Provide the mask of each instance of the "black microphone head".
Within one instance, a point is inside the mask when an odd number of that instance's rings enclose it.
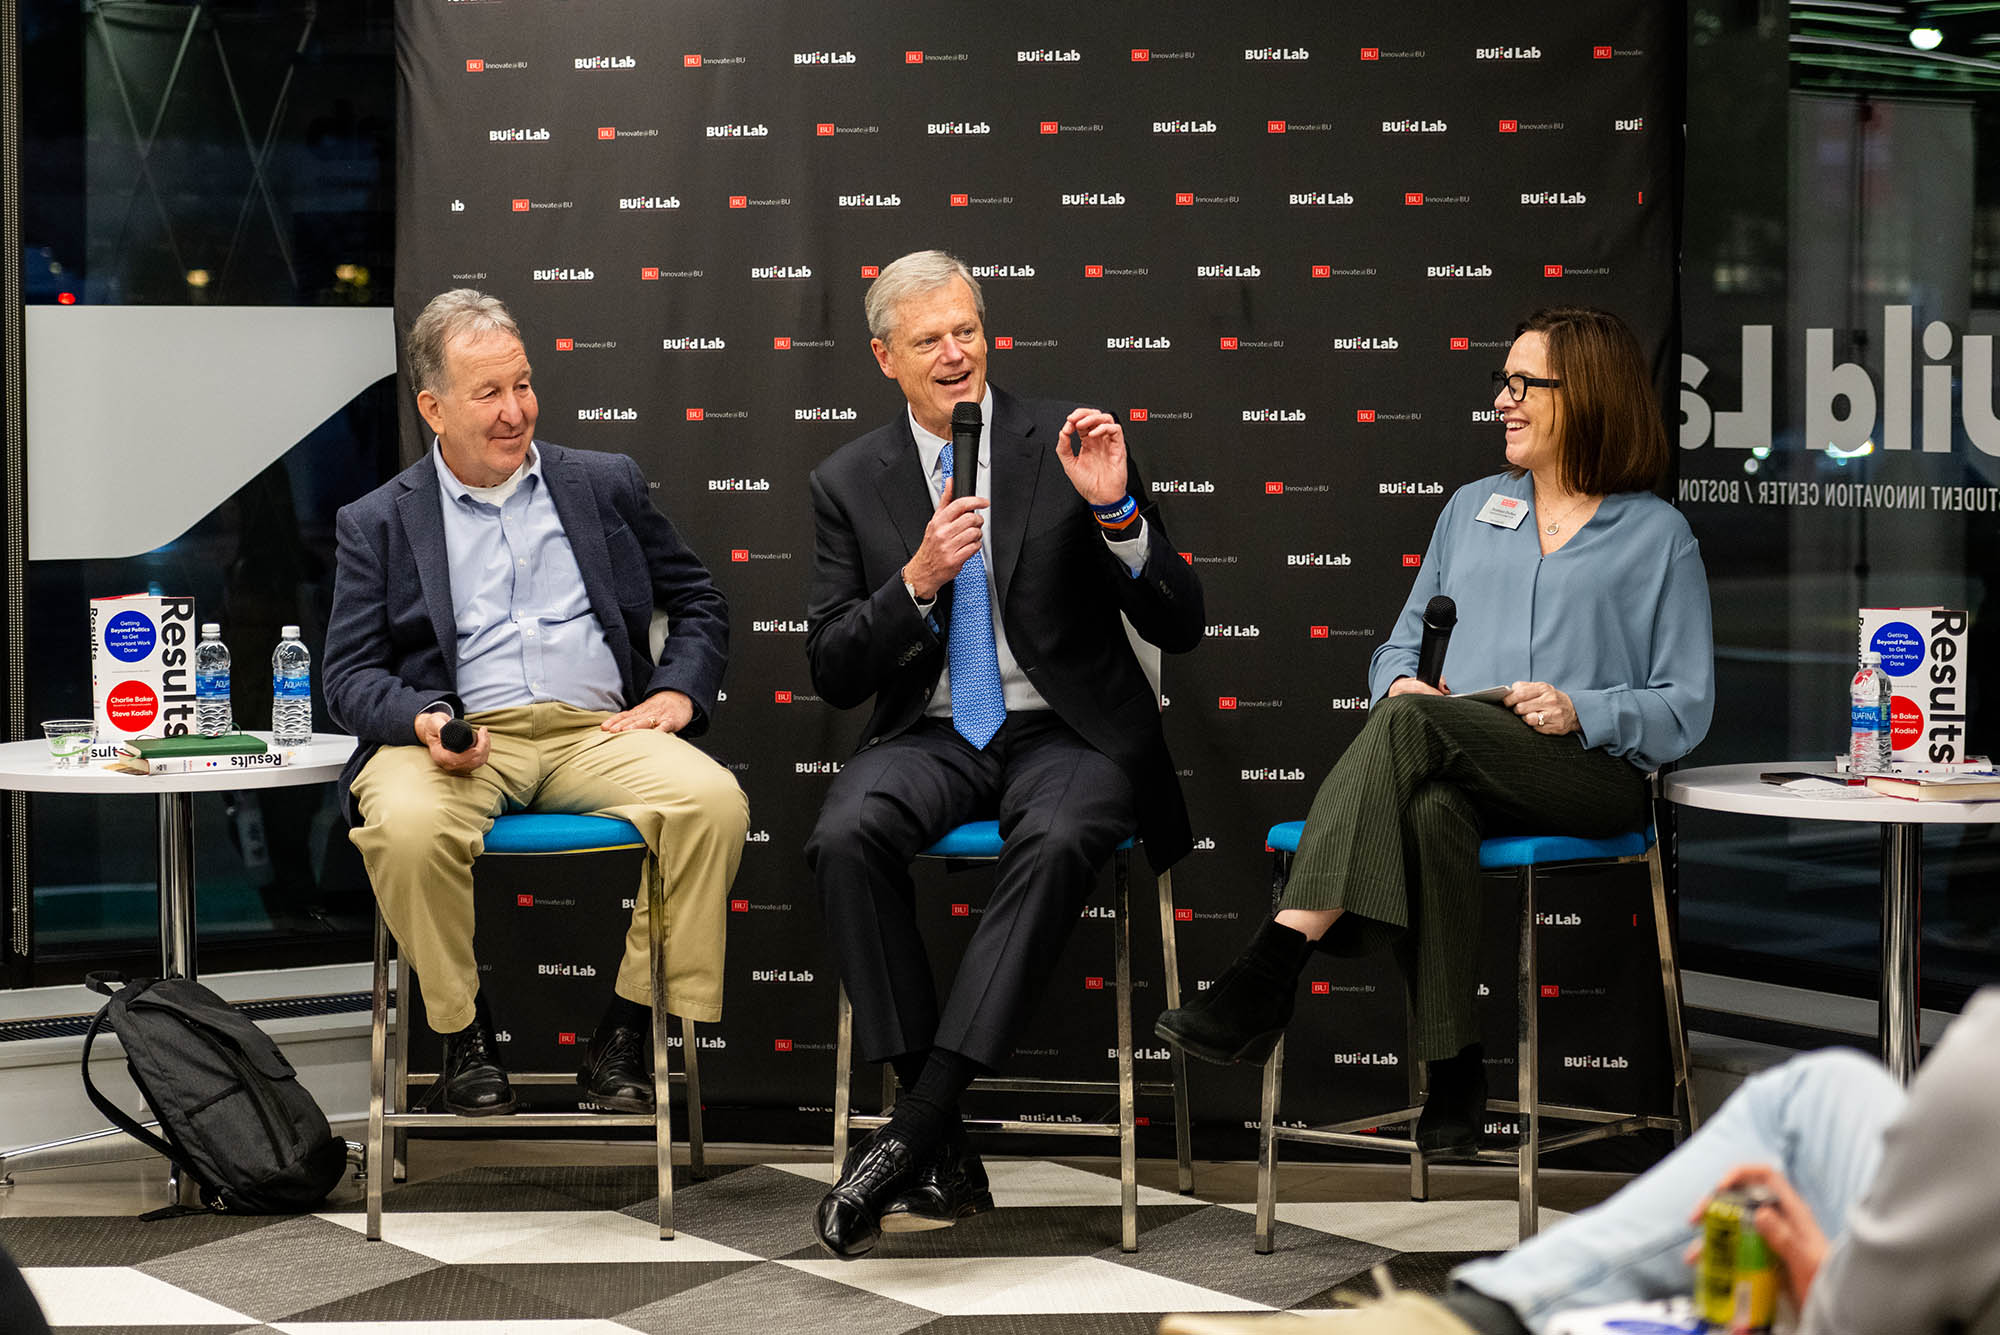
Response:
[[[449,752],[462,753],[472,748],[477,739],[474,729],[461,718],[452,718],[442,726],[439,738],[440,745]]]
[[[1440,594],[1435,596],[1427,603],[1423,616],[1425,624],[1442,629],[1448,629],[1455,626],[1456,618],[1456,609],[1454,600],[1448,596]]]
[[[959,402],[954,406],[952,414],[952,433],[955,439],[964,433],[979,434],[983,425],[983,415],[979,402]]]

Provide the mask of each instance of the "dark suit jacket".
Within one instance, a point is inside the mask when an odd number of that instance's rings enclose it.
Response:
[[[1148,861],[1164,870],[1192,845],[1187,813],[1162,732],[1158,700],[1131,649],[1118,616],[1122,611],[1143,638],[1167,652],[1184,652],[1202,641],[1205,625],[1201,588],[1192,567],[1177,554],[1128,454],[1129,487],[1149,525],[1148,553],[1138,579],[1108,550],[1094,517],[1052,454],[1071,404],[1019,400],[995,388],[991,434],[992,571],[1009,646],[1028,678],[1069,726],[1133,776]],[[918,613],[901,580],[901,569],[916,551],[934,506],[905,411],[894,420],[835,451],[810,477],[816,538],[809,596],[807,646],[816,692],[839,708],[875,699],[859,748],[894,737],[918,722],[946,659],[951,587],[939,592],[930,626]]]
[[[343,805],[355,820],[347,788],[379,745],[417,744],[412,722],[420,711],[444,698],[461,712],[455,693],[456,626],[438,478],[429,452],[402,473],[337,513],[338,562],[323,674],[328,714],[361,741],[340,780]],[[591,608],[619,665],[627,707],[664,688],[689,695],[696,713],[682,735],[695,736],[706,729],[727,660],[727,602],[669,521],[654,506],[639,467],[625,455],[569,450],[537,439],[542,472],[582,576]],[[649,654],[648,632],[656,606],[668,614],[670,632],[658,663]]]

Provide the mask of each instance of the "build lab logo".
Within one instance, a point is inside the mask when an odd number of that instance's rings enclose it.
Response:
[[[1601,1069],[1620,1070],[1627,1069],[1631,1063],[1623,1055],[1564,1055],[1563,1060],[1564,1069]]]
[[[1480,61],[1526,61],[1541,60],[1542,52],[1538,46],[1475,47],[1474,58]]]
[[[766,634],[805,634],[808,629],[808,623],[802,619],[753,620],[753,633]]]
[[[848,407],[813,406],[794,409],[794,420],[805,422],[827,422],[844,423],[853,422],[858,419],[858,411]]]
[[[1435,481],[1390,481],[1377,483],[1377,495],[1430,496],[1443,494],[1443,483]]]
[[[618,210],[627,211],[677,210],[683,206],[678,196],[646,195],[642,196],[620,197],[617,204]]]
[[[724,124],[708,125],[704,127],[704,137],[708,139],[732,139],[769,137],[770,132],[769,127],[761,123],[753,124],[730,123]]]
[[[1008,264],[971,265],[974,277],[983,281],[995,279],[1031,279],[1037,276],[1037,269],[1031,264]]]
[[[1469,413],[1471,421],[1478,424],[1496,424],[1502,419],[1499,410],[1487,409],[1485,410],[1474,410]]]
[[[792,65],[797,66],[816,67],[853,65],[857,63],[856,53],[850,51],[808,51],[792,53]]]
[[[1580,206],[1588,203],[1588,196],[1582,191],[1541,191],[1539,192],[1523,192],[1519,197],[1520,204],[1524,206]]]
[[[589,408],[578,408],[576,420],[586,422],[632,422],[638,420],[639,414],[636,408],[602,406]]]
[[[1351,557],[1346,553],[1311,552],[1307,553],[1287,553],[1285,563],[1289,567],[1348,567],[1352,565]]]
[[[1448,132],[1448,124],[1445,120],[1425,119],[1403,119],[1381,121],[1381,131],[1386,134],[1442,134]]]
[[[1351,191],[1314,191],[1292,192],[1287,195],[1287,204],[1292,207],[1349,207],[1355,203],[1355,198]]]
[[[1258,625],[1250,624],[1215,623],[1205,626],[1204,631],[1205,636],[1211,638],[1240,638],[1245,639],[1262,637],[1262,630]]]
[[[1274,424],[1278,423],[1293,424],[1302,423],[1307,420],[1307,413],[1305,409],[1265,407],[1241,410],[1241,419],[1244,423],[1261,424]]]
[[[1079,63],[1082,58],[1080,51],[1073,49],[1036,49],[1034,50],[1017,50],[1016,57],[1017,64],[1060,64]]]
[[[749,273],[751,280],[764,281],[806,280],[813,276],[813,269],[807,265],[766,265],[750,267]]]
[[[750,976],[753,983],[812,983],[816,977],[810,969],[752,969]]]
[[[1246,48],[1243,53],[1243,60],[1248,63],[1295,63],[1309,61],[1310,53],[1306,48],[1264,47],[1262,48]]]
[[[1493,270],[1490,264],[1478,263],[1449,263],[1447,264],[1425,266],[1425,277],[1431,279],[1484,279],[1493,277]]]
[[[1615,119],[1613,126],[1614,132],[1623,133],[1636,133],[1645,131],[1645,119],[1641,117]]]
[[[1253,264],[1227,263],[1197,264],[1194,275],[1199,279],[1255,279],[1261,277],[1263,272],[1260,266]]]
[[[863,193],[837,195],[836,203],[838,208],[890,208],[901,207],[902,201],[899,194],[893,193],[886,194]]]
[[[1402,1063],[1398,1054],[1391,1052],[1376,1052],[1356,1051],[1354,1052],[1335,1052],[1330,1056],[1334,1065],[1395,1067]]]
[[[1088,191],[1073,193],[1064,193],[1060,195],[1060,204],[1065,207],[1122,207],[1127,201],[1122,191]]]
[[[1574,927],[1581,926],[1584,920],[1580,914],[1572,913],[1549,913],[1537,912],[1535,916],[1536,925],[1548,927]]]
[[[1156,134],[1169,135],[1194,134],[1213,134],[1217,132],[1217,124],[1212,120],[1172,120],[1152,122],[1152,132]]]
[[[926,134],[932,136],[950,137],[983,136],[990,135],[991,129],[990,124],[982,120],[973,122],[956,121],[936,122],[927,122]]]
[[[1208,479],[1154,479],[1148,485],[1151,492],[1156,495],[1179,494],[1214,494],[1217,489],[1215,483]]]
[[[1287,767],[1260,767],[1240,770],[1240,780],[1244,782],[1303,782],[1306,776],[1303,768]]]
[[[706,489],[710,492],[765,492],[771,490],[771,485],[767,478],[731,477],[729,478],[712,478],[707,480]]]
[[[487,133],[489,142],[505,142],[509,143],[532,142],[548,142],[552,136],[546,127],[508,127],[510,128],[489,129]]]
[[[1107,336],[1105,342],[1106,350],[1120,351],[1133,350],[1160,351],[1171,350],[1172,340],[1166,336],[1137,336]]]
[[[1337,337],[1331,340],[1330,346],[1337,351],[1373,351],[1396,350],[1400,347],[1399,341],[1392,335]]]
[[[595,280],[594,269],[587,267],[577,268],[559,267],[557,268],[539,268],[532,270],[532,281],[540,283],[545,282],[586,282]]]
[[[573,58],[573,68],[578,71],[600,71],[631,70],[637,68],[637,58],[630,55],[598,55]]]
[[[668,351],[715,351],[726,350],[726,340],[721,337],[695,336],[662,338],[662,349]]]

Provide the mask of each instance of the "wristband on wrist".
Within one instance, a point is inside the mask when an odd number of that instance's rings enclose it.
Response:
[[[1129,527],[1137,518],[1138,504],[1129,494],[1110,506],[1091,506],[1093,513],[1101,527],[1109,531],[1121,531]]]

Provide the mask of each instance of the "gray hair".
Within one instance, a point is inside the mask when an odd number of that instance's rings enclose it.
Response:
[[[412,326],[406,342],[406,358],[414,391],[437,394],[449,387],[445,381],[445,349],[452,340],[462,334],[500,331],[524,343],[518,324],[499,299],[468,287],[442,292],[429,301]]]
[[[886,342],[893,332],[895,311],[902,302],[948,284],[955,278],[963,280],[971,292],[981,325],[985,323],[986,305],[980,285],[964,262],[942,250],[925,250],[906,255],[883,267],[866,292],[865,307],[868,326],[872,337]]]

